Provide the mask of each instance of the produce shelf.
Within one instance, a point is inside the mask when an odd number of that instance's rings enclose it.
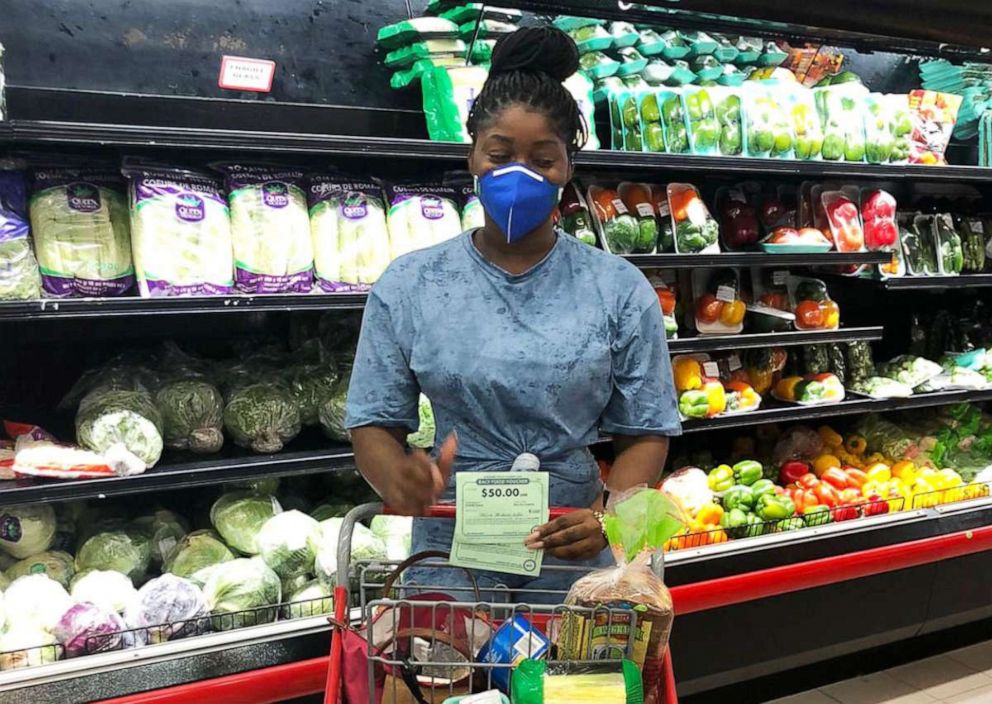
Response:
[[[859,264],[875,264],[888,262],[890,258],[885,253],[873,252],[848,253],[832,252],[817,254],[774,254],[762,252],[726,252],[710,254],[639,254],[625,255],[626,259],[642,269],[687,268],[817,266]]]
[[[812,406],[778,405],[751,412],[697,420],[691,419],[683,422],[683,432],[688,433],[751,426],[763,423],[804,421],[873,412],[883,412],[949,405],[962,402],[978,402],[992,400],[992,389],[930,393],[895,399],[876,399],[862,398],[845,400],[839,403]]]
[[[762,348],[770,346],[790,346],[806,344],[818,344],[881,340],[884,332],[884,326],[867,326],[817,331],[792,331],[775,333],[707,336],[683,338],[668,341],[669,351],[673,353],[685,353]]]
[[[0,125],[0,142],[44,144],[69,144],[110,147],[169,149],[203,149],[260,153],[290,153],[463,162],[469,152],[466,144],[415,139],[286,132],[89,123],[15,119]],[[643,171],[648,169],[716,175],[741,174],[804,178],[832,177],[985,183],[992,180],[992,169],[973,166],[876,165],[860,163],[782,160],[740,157],[721,157],[596,150],[576,154],[576,166],[600,169]]]
[[[245,453],[236,456],[210,457],[187,455],[172,457],[165,455],[158,465],[137,476],[81,480],[43,480],[30,478],[0,481],[0,505],[95,498],[152,492],[218,484],[224,482],[253,480],[267,477],[302,475],[354,469],[354,457],[350,447],[338,447],[293,450],[270,455],[253,455]]]
[[[907,277],[892,278],[884,281],[884,287],[888,290],[933,290],[953,288],[969,288],[988,287],[992,286],[992,274],[964,274],[957,276]]]

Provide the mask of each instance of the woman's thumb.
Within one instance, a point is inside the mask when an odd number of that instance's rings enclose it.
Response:
[[[436,470],[432,470],[432,475],[434,479],[435,490],[438,494],[442,493],[447,486],[457,452],[457,434],[452,432],[447,438],[441,446],[436,464]]]

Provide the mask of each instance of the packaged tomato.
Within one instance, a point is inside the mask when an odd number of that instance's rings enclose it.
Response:
[[[897,204],[895,198],[888,192],[878,189],[864,189],[861,193],[861,210],[866,247],[871,251],[891,252],[892,258],[889,263],[878,265],[878,271],[881,278],[886,278],[905,275],[905,267],[902,259],[898,225],[896,221]]]
[[[821,194],[821,200],[827,220],[837,251],[842,252],[860,252],[865,250],[865,240],[858,206],[841,191],[827,191]]]
[[[757,244],[760,237],[760,230],[757,211],[752,194],[742,187],[722,188],[717,192],[717,209],[720,222],[721,239],[725,248],[731,251],[736,251],[752,247]]]
[[[789,276],[787,282],[792,311],[795,316],[795,327],[800,330],[822,330],[837,329],[839,325],[839,308],[836,302],[830,298],[826,285],[822,280],[805,277]]]
[[[731,269],[713,271],[709,270],[694,270],[692,274],[692,287],[694,303],[694,314],[696,329],[702,335],[733,335],[742,332],[746,306],[740,295],[740,281],[737,272]]]

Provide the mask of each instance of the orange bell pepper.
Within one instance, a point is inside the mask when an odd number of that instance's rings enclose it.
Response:
[[[727,326],[737,326],[742,322],[746,311],[746,306],[740,299],[735,301],[725,303],[719,315],[720,322]]]

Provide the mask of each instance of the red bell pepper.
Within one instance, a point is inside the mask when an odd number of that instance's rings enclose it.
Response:
[[[797,482],[800,487],[806,489],[814,489],[820,482],[818,478],[813,473],[809,473],[802,476]]]
[[[840,506],[832,510],[832,513],[834,521],[846,521],[855,519],[859,517],[859,513],[857,507],[851,506]]]
[[[808,464],[800,461],[792,460],[784,462],[780,468],[780,480],[782,484],[788,485],[798,482],[805,475],[811,473],[811,469]]]
[[[831,467],[824,471],[820,476],[821,481],[826,482],[838,490],[843,490],[847,488],[848,484],[848,478],[845,472],[841,469],[837,467]]]
[[[890,510],[889,502],[884,500],[878,494],[872,494],[868,499],[868,503],[865,507],[864,512],[866,516],[871,516],[887,514]]]
[[[737,200],[728,199],[722,208],[721,217],[722,232],[729,248],[738,249],[747,247],[756,244],[760,238],[760,232],[757,214],[754,207],[748,203]]]
[[[839,492],[832,486],[825,482],[818,482],[813,488],[814,493],[821,504],[833,507],[837,506],[840,502]]]
[[[868,481],[868,477],[862,470],[852,467],[846,467],[844,470],[847,476],[848,482],[848,486],[851,488],[859,489]]]
[[[862,216],[864,224],[865,243],[868,249],[874,251],[884,250],[893,247],[896,243],[898,232],[895,220],[896,210],[896,200],[892,195],[882,190],[873,190],[862,199]]]
[[[850,252],[861,251],[864,246],[864,235],[857,206],[847,198],[838,192],[823,193],[824,205],[837,250],[841,252]]]

